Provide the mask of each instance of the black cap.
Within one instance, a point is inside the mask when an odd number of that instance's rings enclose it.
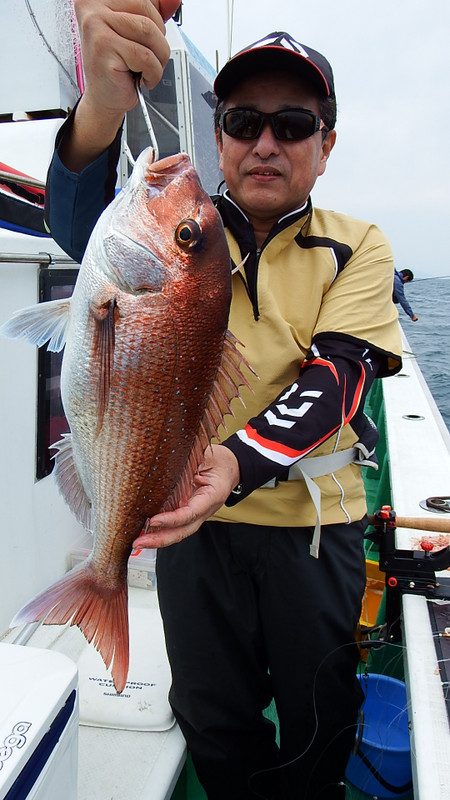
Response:
[[[235,86],[247,77],[265,69],[284,69],[292,73],[298,72],[299,76],[308,78],[314,85],[322,96],[329,97],[334,97],[334,84],[332,68],[326,58],[318,52],[298,42],[286,32],[273,32],[242,50],[232,57],[219,72],[214,83],[214,92],[219,100],[225,99]]]

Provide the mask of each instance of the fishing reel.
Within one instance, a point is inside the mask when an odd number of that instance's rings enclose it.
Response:
[[[369,519],[374,528],[373,532],[368,533],[364,536],[378,545],[379,551],[379,570],[385,573],[386,599],[386,637],[384,641],[394,643],[401,639],[400,619],[401,615],[401,598],[404,593],[421,595],[429,599],[450,600],[450,578],[436,577],[436,573],[450,568],[450,545],[434,552],[432,543],[423,541],[419,550],[396,549],[395,536],[397,521],[395,512],[388,506],[384,506]]]

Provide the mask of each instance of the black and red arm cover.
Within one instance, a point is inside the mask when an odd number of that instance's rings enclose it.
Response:
[[[235,504],[271,479],[286,480],[290,466],[313,451],[347,424],[362,414],[366,395],[378,373],[384,365],[384,355],[373,349],[366,343],[342,334],[321,334],[313,340],[311,348],[301,366],[298,379],[288,387],[265,409],[256,417],[252,418],[245,427],[222,443],[234,452],[239,462],[241,479],[238,493],[232,493],[226,502],[228,506]]]

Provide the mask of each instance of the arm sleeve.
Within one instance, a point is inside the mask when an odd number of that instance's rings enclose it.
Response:
[[[59,131],[56,139],[55,150],[48,172],[46,190],[45,217],[47,227],[52,236],[64,251],[77,262],[81,262],[90,235],[100,215],[114,197],[117,177],[117,164],[120,152],[121,130],[119,130],[113,143],[98,158],[79,173],[73,172],[66,168],[60,159],[59,152],[64,136],[72,129],[74,110]]]
[[[250,420],[246,426],[223,442],[236,456],[240,465],[241,481],[238,494],[232,493],[225,504],[231,506],[271,479],[286,480],[290,466],[313,451],[345,425],[351,422],[357,414],[362,412],[366,395],[374,379],[382,369],[383,357],[364,343],[342,335],[334,337],[330,334],[317,336],[301,368],[298,379],[258,416]]]
[[[402,307],[406,314],[410,317],[414,316],[414,313],[411,307],[406,298],[404,291],[404,287],[403,282],[400,280],[395,282],[395,294],[398,302]]]

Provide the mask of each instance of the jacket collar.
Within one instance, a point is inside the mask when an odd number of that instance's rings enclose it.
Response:
[[[256,243],[254,235],[253,228],[244,212],[229,195],[228,188],[223,194],[217,195],[212,198],[215,205],[220,214],[225,227],[229,229],[235,237],[239,244],[241,251],[249,252],[256,249]],[[275,236],[281,231],[297,221],[308,216],[312,210],[311,198],[309,196],[306,203],[301,207],[283,216],[273,225],[263,246],[264,246]]]

